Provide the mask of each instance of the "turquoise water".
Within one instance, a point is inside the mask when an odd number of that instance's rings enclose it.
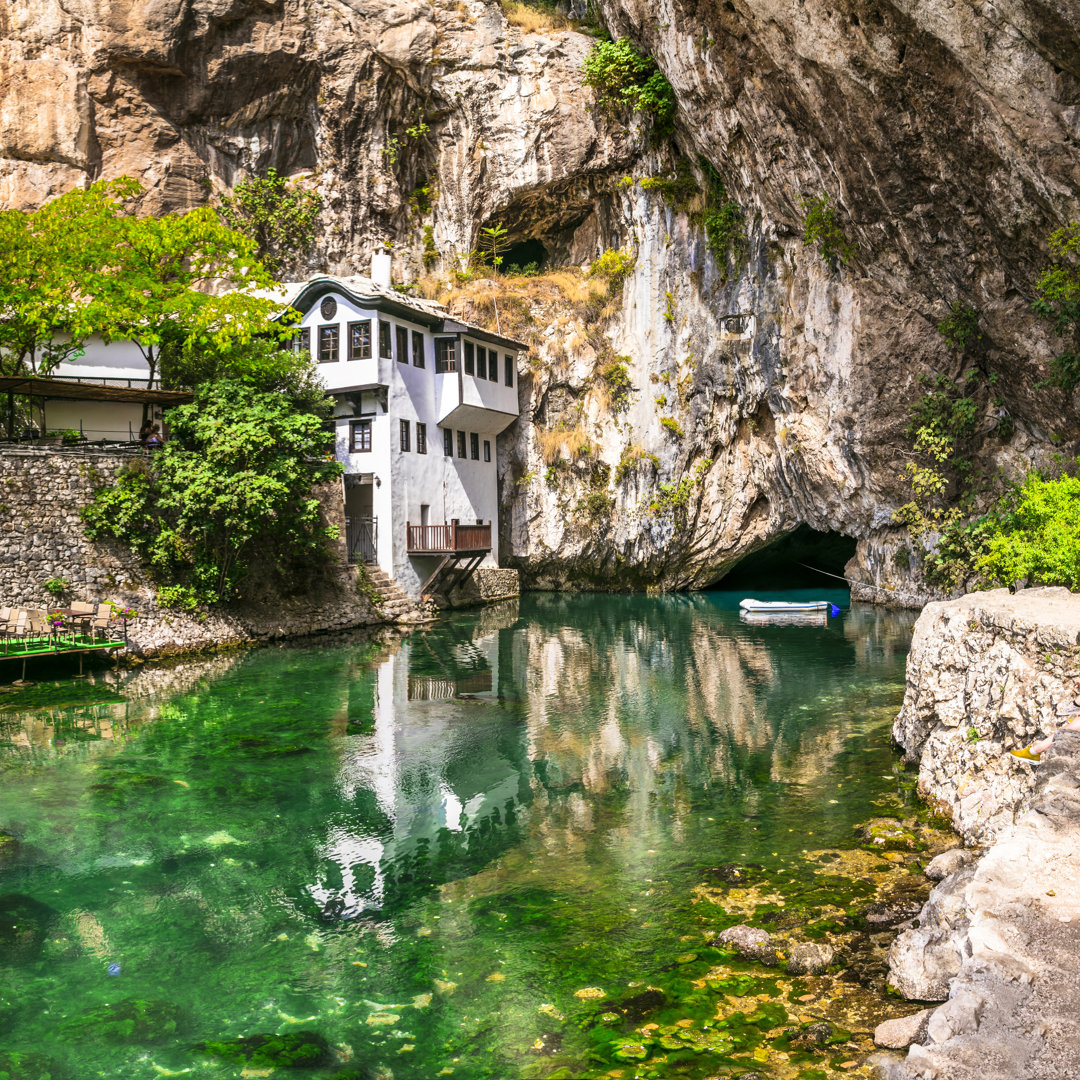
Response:
[[[739,619],[736,597],[715,593],[686,596],[532,596],[507,607],[460,615],[402,638],[325,640],[83,680],[55,681],[0,697],[0,830],[14,838],[0,852],[0,1075],[103,1078],[267,1075],[270,1051],[229,1039],[314,1032],[288,1044],[317,1065],[279,1075],[472,1078],[736,1075],[780,1019],[739,1011],[729,1048],[699,1045],[727,1008],[715,968],[760,976],[707,943],[745,915],[737,902],[717,905],[699,891],[729,864],[751,867],[768,889],[740,901],[765,920],[785,906],[809,920],[867,895],[863,882],[828,877],[814,852],[855,847],[855,826],[878,814],[910,812],[911,794],[888,743],[888,725],[900,702],[911,619],[874,610],[848,611],[826,625],[754,626]],[[807,1075],[796,1056],[775,1075]]]

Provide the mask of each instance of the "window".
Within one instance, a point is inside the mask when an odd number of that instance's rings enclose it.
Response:
[[[483,446],[483,459],[486,463],[491,461],[491,446],[490,441],[484,439]]]
[[[453,457],[453,432],[448,429],[443,429],[444,441],[444,455],[448,457]]]
[[[335,325],[326,325],[318,327],[318,357],[319,363],[336,362],[339,357],[339,327]]]
[[[350,423],[350,442],[349,446],[350,452],[370,452],[372,448],[372,420],[358,420]]]
[[[474,343],[467,341],[463,342],[464,370],[464,374],[473,375],[475,371]]]
[[[371,324],[370,320],[359,322],[348,323],[348,359],[351,361],[371,358]]]
[[[422,368],[426,367],[425,358],[425,349],[424,336],[422,332],[412,331],[412,346],[413,354],[412,358],[414,366]]]
[[[311,352],[311,329],[306,327],[299,330],[299,332],[289,341],[288,348],[292,351],[305,355],[310,358]]]
[[[382,358],[391,358],[392,354],[391,347],[391,327],[389,323],[379,319],[378,327],[379,333],[379,356]]]
[[[504,356],[505,366],[505,385],[511,388],[514,384],[514,369],[515,365],[514,356],[510,355]]]
[[[409,358],[408,348],[409,342],[409,333],[406,327],[400,326],[396,326],[396,342],[397,360],[402,363],[409,363]]]
[[[457,434],[457,438],[458,458],[467,458],[466,445],[466,433],[459,431]]]
[[[477,377],[484,379],[487,377],[487,353],[485,348],[478,346],[476,351],[477,353]]]
[[[479,450],[479,437],[477,433],[471,433],[470,438],[471,458],[474,460],[479,460],[480,455]]]
[[[456,371],[456,340],[452,338],[441,338],[436,340],[436,373],[444,373]]]
[[[416,452],[419,454],[427,454],[426,426],[425,423],[416,422]]]
[[[400,450],[404,453],[410,451],[410,422],[407,420],[400,420]]]

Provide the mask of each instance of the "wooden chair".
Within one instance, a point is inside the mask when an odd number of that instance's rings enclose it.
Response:
[[[76,630],[85,637],[93,637],[92,617],[96,614],[96,605],[86,602],[73,601],[69,607],[76,616],[87,616],[83,618],[73,618],[73,634]]]
[[[112,608],[107,604],[97,604],[96,614],[91,623],[92,634],[96,635],[100,632],[103,641],[108,639],[112,621]]]
[[[8,651],[10,644],[25,634],[27,613],[24,609],[8,609],[8,616],[0,627],[0,635],[2,633],[5,653]]]

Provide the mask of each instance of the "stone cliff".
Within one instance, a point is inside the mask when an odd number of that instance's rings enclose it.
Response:
[[[900,935],[890,951],[890,984],[906,998],[945,1004],[908,1020],[907,1034],[878,1030],[881,1045],[910,1048],[905,1059],[882,1058],[879,1073],[887,1080],[968,1080],[1054,1080],[1075,1074],[1074,1045],[1080,1030],[1076,957],[1080,939],[1080,852],[1077,847],[1079,735],[1060,731],[1038,766],[1024,765],[1006,751],[1056,727],[1055,704],[1069,699],[1080,651],[1080,601],[1063,589],[1039,589],[1010,596],[1003,590],[927,606],[916,625],[903,709],[894,726],[894,736],[920,763],[920,790],[953,809],[953,821],[966,840],[987,845],[978,861],[959,849],[941,857],[939,881],[914,926]]]
[[[398,277],[449,274],[476,244],[480,228],[500,221],[552,266],[585,264],[612,247],[633,253],[635,266],[606,304],[570,306],[557,296],[524,304],[533,351],[523,390],[525,418],[502,438],[505,547],[535,584],[687,587],[709,584],[748,553],[804,525],[859,540],[850,572],[860,596],[917,603],[928,595],[892,512],[910,497],[899,473],[910,445],[903,432],[919,375],[958,377],[966,365],[933,328],[954,301],[976,308],[983,337],[976,367],[997,382],[982,389],[971,457],[985,472],[1017,475],[1074,435],[1074,405],[1059,392],[1035,389],[1056,343],[1029,308],[1049,231],[1080,214],[1080,13],[1069,2],[954,5],[940,0],[783,5],[767,0],[600,0],[594,7],[613,34],[629,36],[655,57],[678,97],[673,136],[659,139],[637,118],[599,112],[579,73],[592,38],[569,28],[530,33],[508,24],[496,0],[163,0],[150,4],[0,0],[0,201],[26,207],[95,177],[133,174],[147,184],[146,210],[186,208],[269,166],[305,178],[326,200],[310,270],[361,271],[377,242],[394,243]],[[744,212],[746,242],[731,259],[717,259],[700,227],[708,189],[707,162]],[[800,198],[829,195],[856,254],[835,266],[802,241]],[[681,160],[694,171],[696,191],[675,193]],[[612,397],[611,365],[622,364],[630,390]],[[1014,421],[1006,435],[994,426],[1001,409]]]

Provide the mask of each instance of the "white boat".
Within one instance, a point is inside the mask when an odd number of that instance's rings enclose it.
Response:
[[[813,601],[799,602],[777,601],[761,601],[750,598],[746,598],[740,601],[739,607],[741,611],[749,613],[768,614],[793,614],[828,613],[835,615],[839,613],[839,608],[835,605],[828,601]]]

